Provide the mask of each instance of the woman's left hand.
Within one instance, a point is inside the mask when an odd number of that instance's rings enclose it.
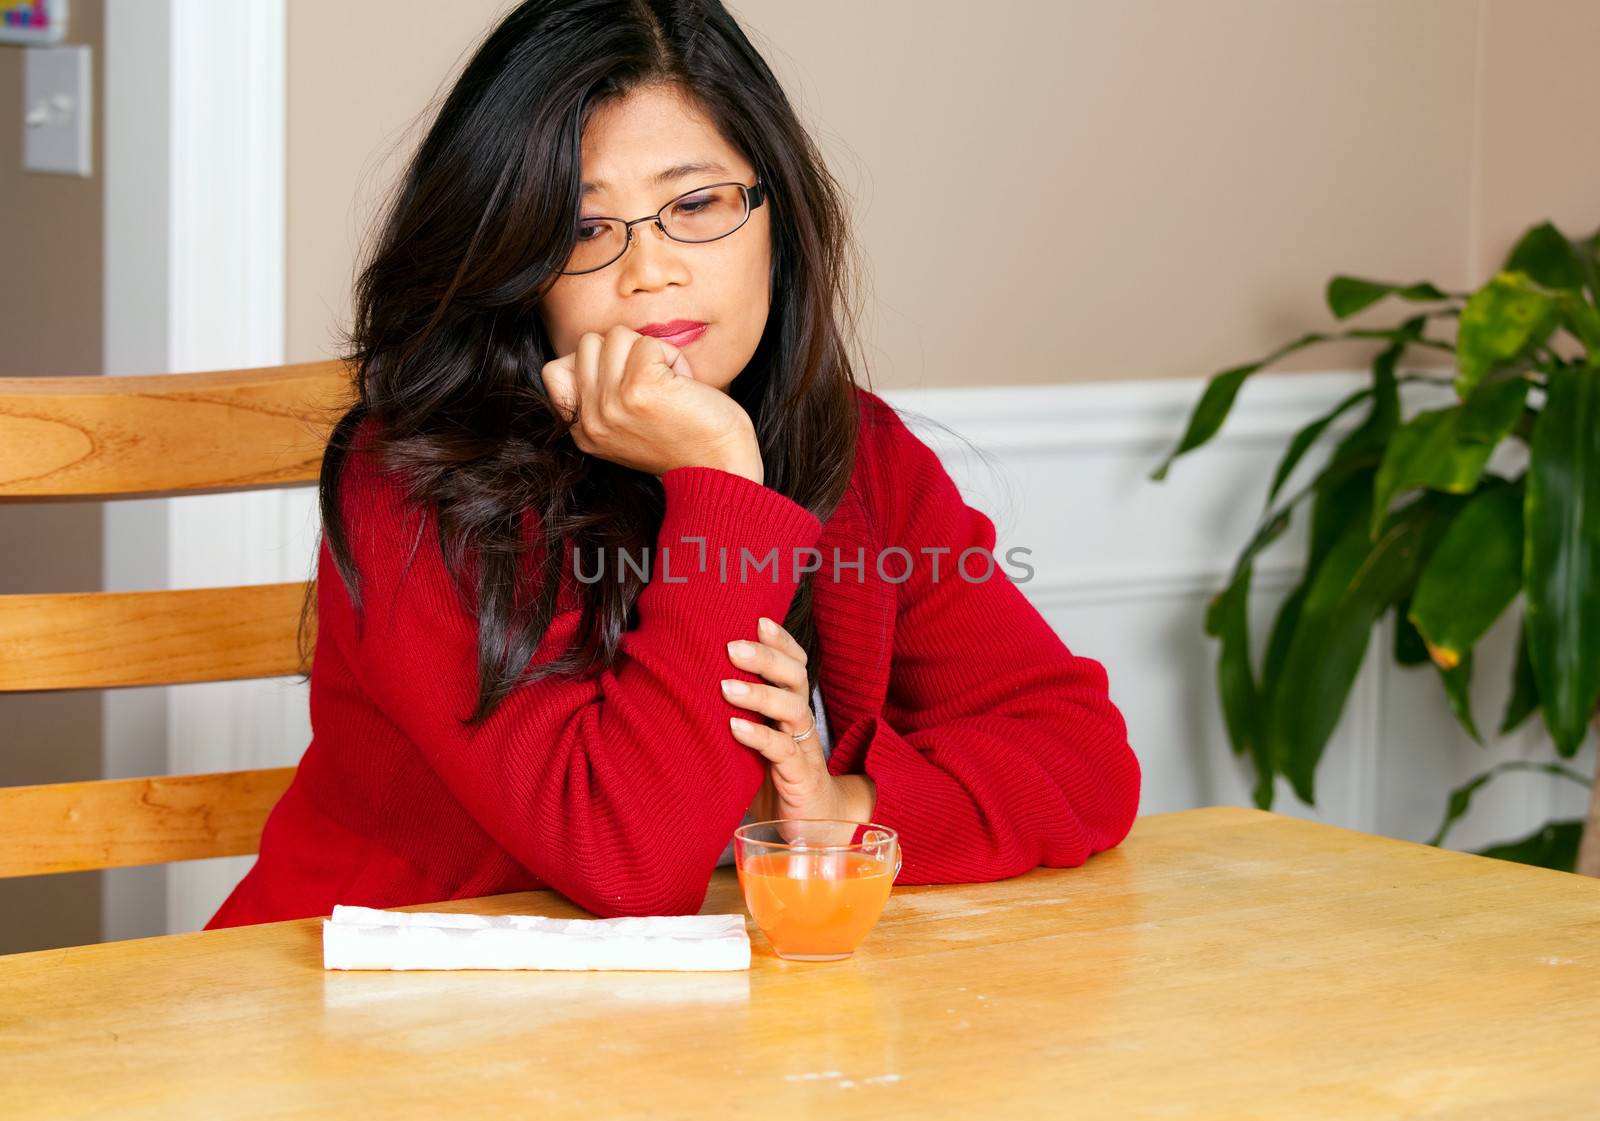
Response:
[[[729,656],[734,665],[766,679],[764,684],[726,678],[722,683],[724,697],[733,704],[774,720],[775,726],[734,717],[730,722],[736,739],[761,753],[769,765],[768,782],[758,795],[756,813],[772,813],[759,819],[827,818],[852,820],[859,811],[850,781],[861,776],[831,776],[817,732],[797,744],[792,737],[812,726],[811,693],[804,648],[783,628],[771,619],[760,618],[760,642],[730,641]],[[760,806],[770,784],[770,806]]]

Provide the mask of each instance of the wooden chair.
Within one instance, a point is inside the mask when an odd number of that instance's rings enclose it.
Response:
[[[348,366],[331,361],[197,374],[0,379],[0,503],[143,498],[285,487],[316,483],[328,430],[354,394]],[[301,672],[296,632],[307,583],[190,590],[0,595],[0,692],[114,688],[279,676]],[[223,773],[0,787],[0,878],[254,854],[266,817],[296,770],[289,767]]]

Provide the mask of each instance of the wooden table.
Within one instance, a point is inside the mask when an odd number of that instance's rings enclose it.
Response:
[[[796,963],[776,958],[752,923],[755,956],[749,972],[340,972],[321,969],[319,919],[0,956],[0,1113],[9,1118],[521,1117],[1134,1118],[1595,1118],[1600,1107],[1600,882],[1243,809],[1220,807],[1140,818],[1128,840],[1077,869],[1043,869],[997,884],[898,888],[871,939],[846,962]],[[584,916],[552,892],[408,907]],[[704,911],[742,910],[732,871],[718,871]]]

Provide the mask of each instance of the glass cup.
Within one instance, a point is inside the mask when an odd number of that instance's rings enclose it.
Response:
[[[833,819],[792,819],[743,824],[734,833],[736,871],[749,912],[780,958],[803,961],[830,961],[849,957],[878,921],[902,865],[897,831],[870,823],[858,844],[830,842],[835,838],[852,836],[860,823]]]

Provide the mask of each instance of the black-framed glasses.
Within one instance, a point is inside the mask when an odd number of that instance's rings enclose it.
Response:
[[[704,243],[728,236],[745,224],[751,212],[765,202],[768,192],[758,176],[753,186],[732,182],[712,184],[694,189],[672,199],[653,214],[631,220],[607,217],[587,217],[580,219],[575,242],[565,268],[556,270],[560,275],[578,275],[602,269],[619,259],[630,246],[633,225],[652,221],[672,240],[687,243]]]

